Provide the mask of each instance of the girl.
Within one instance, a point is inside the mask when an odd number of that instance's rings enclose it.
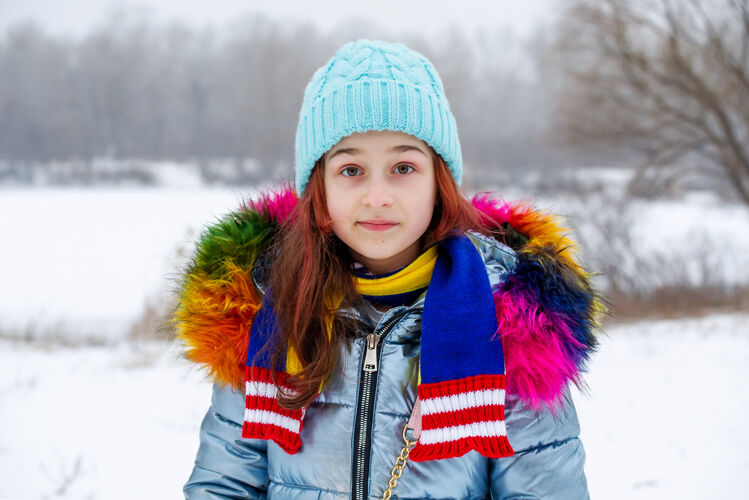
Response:
[[[306,88],[296,136],[296,191],[287,189],[262,196],[205,230],[184,280],[175,321],[188,358],[206,367],[214,383],[213,401],[202,424],[195,468],[184,489],[187,498],[407,498],[582,499],[588,497],[577,417],[569,393],[569,383],[581,384],[580,371],[596,343],[593,333],[601,307],[586,273],[572,260],[572,245],[552,218],[527,206],[505,204],[482,194],[468,201],[458,191],[463,170],[457,128],[437,72],[427,58],[399,44],[362,40],[345,45],[312,78]]]

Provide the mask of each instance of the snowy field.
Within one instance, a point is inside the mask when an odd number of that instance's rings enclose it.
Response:
[[[190,473],[198,442],[198,428],[210,399],[210,385],[167,344],[153,343],[85,348],[43,349],[24,343],[0,341],[0,499],[86,499],[181,498],[181,487]],[[611,325],[590,367],[588,395],[575,394],[587,456],[586,470],[592,499],[610,500],[702,499],[713,498],[748,499],[746,476],[749,466],[749,433],[744,412],[749,406],[749,386],[744,382],[749,374],[749,314],[730,314],[694,319]]]
[[[716,499],[749,499],[747,476],[749,469],[749,435],[746,412],[749,407],[749,386],[745,383],[749,373],[749,313],[707,316],[703,318],[622,324],[608,329],[600,351],[593,357],[588,378],[591,394],[576,397],[581,425],[581,435],[588,457],[586,468],[590,486],[591,498],[609,500]]]
[[[3,236],[0,261],[0,332],[23,333],[97,339],[106,341],[120,339],[126,334],[132,322],[141,314],[147,300],[168,293],[174,286],[175,271],[183,260],[178,255],[179,251],[189,254],[199,231],[204,225],[237,206],[251,191],[233,191],[226,189],[115,189],[58,189],[0,189],[0,232]]]

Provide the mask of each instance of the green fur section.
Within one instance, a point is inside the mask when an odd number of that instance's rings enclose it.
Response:
[[[257,256],[266,249],[277,233],[277,222],[269,220],[261,213],[249,207],[246,207],[222,217],[219,221],[205,229],[200,239],[187,274],[192,275],[201,275],[211,280],[220,280],[226,277],[229,273],[227,264],[232,264],[249,272]]]

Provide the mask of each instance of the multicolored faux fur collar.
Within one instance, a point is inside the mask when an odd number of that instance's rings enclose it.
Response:
[[[516,267],[493,294],[504,352],[508,394],[518,396],[534,409],[546,404],[553,409],[560,400],[568,382],[581,386],[585,363],[597,344],[594,332],[598,326],[597,318],[606,310],[590,282],[590,276],[574,259],[575,244],[566,237],[554,217],[527,204],[510,204],[480,194],[471,199],[497,240],[515,250],[518,258]],[[183,281],[174,322],[189,359],[207,368],[211,378],[216,382],[243,390],[250,328],[263,299],[253,283],[251,272],[256,259],[264,250],[290,214],[298,199],[291,188],[268,194],[230,214],[204,231]]]

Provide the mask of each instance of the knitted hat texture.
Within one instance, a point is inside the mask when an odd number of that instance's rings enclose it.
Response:
[[[301,194],[306,186],[316,161],[343,138],[353,133],[371,130],[389,130],[407,133],[429,144],[446,162],[457,184],[461,185],[462,169],[462,157],[456,123],[445,95],[442,82],[434,66],[426,57],[402,44],[361,39],[344,45],[328,62],[314,73],[305,90],[295,139],[295,181],[297,192]]]

